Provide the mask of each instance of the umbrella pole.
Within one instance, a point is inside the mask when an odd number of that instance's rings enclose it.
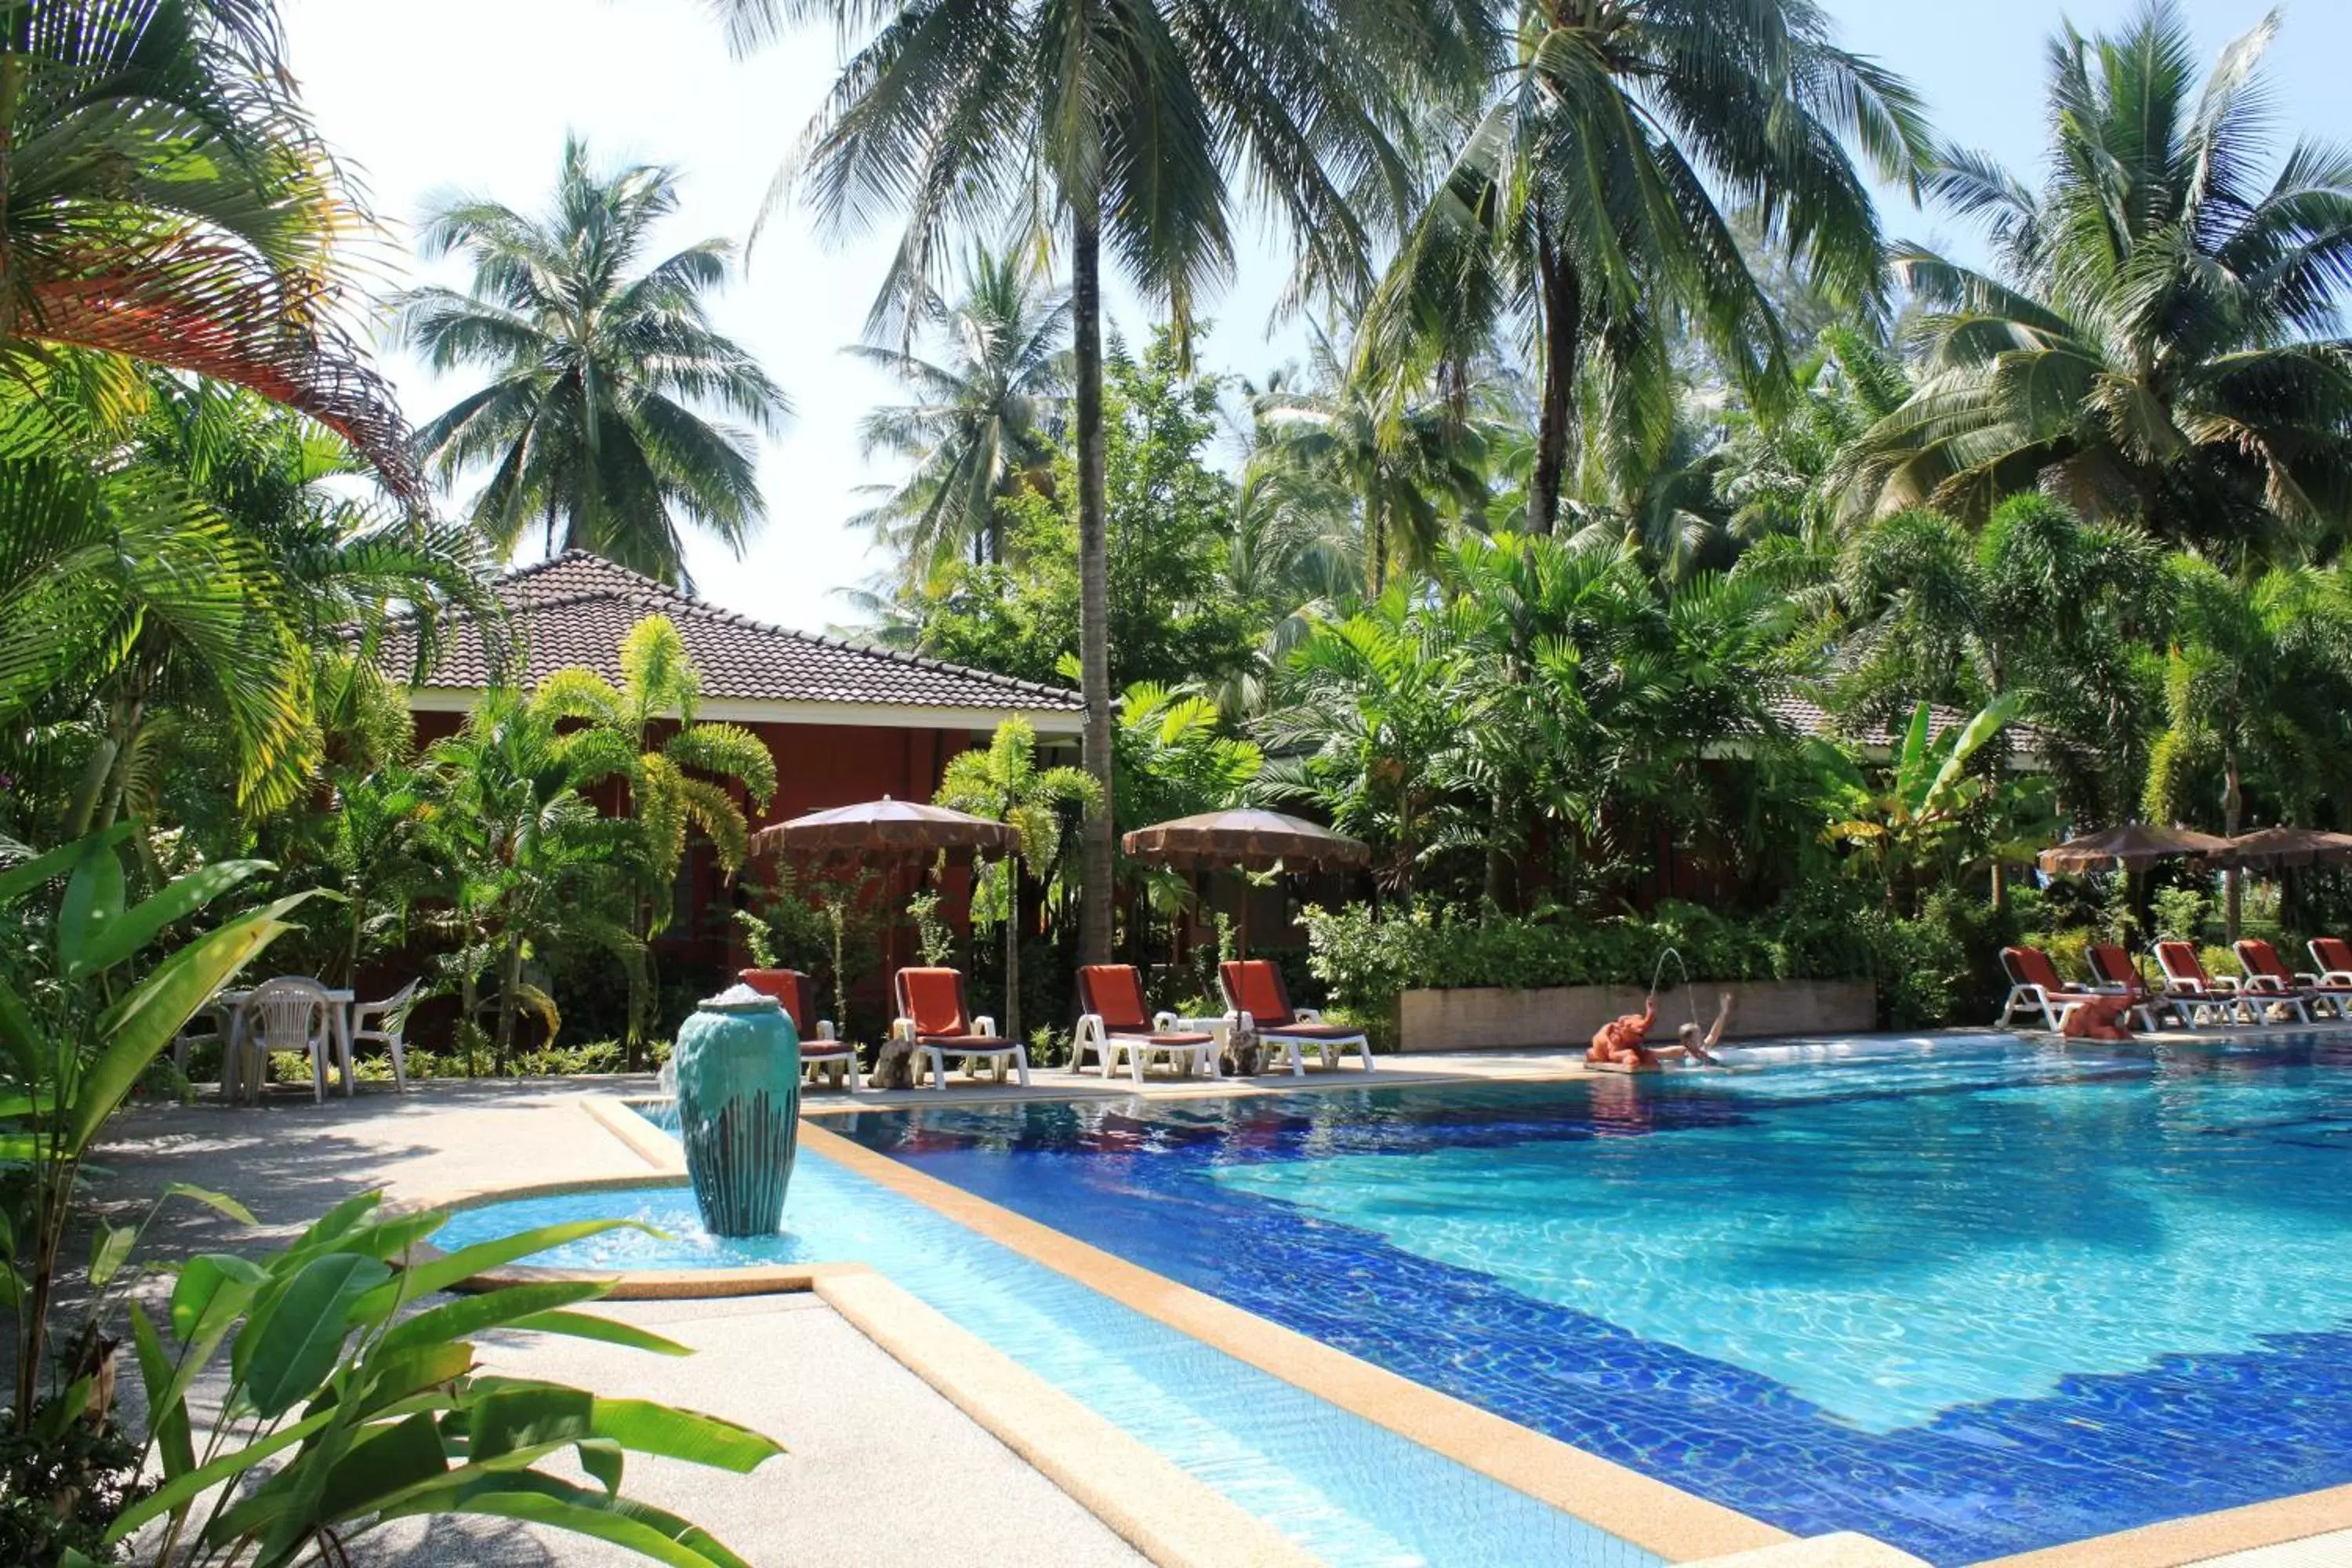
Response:
[[[1237,870],[1241,891],[1236,936],[1236,957],[1242,959],[1248,958],[1248,945],[1251,886],[1245,870]]]

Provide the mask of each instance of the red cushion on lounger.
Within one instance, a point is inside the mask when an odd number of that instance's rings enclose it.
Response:
[[[2037,986],[2049,993],[2057,994],[2075,989],[2062,978],[2046,954],[2037,948],[2021,945],[2003,948],[2002,955],[2020,983]]]
[[[2285,967],[2271,942],[2262,939],[2241,939],[2234,947],[2241,963],[2250,975],[2266,977],[2285,987],[2296,984],[2294,974]]]
[[[2139,988],[2141,984],[2137,969],[2124,948],[2115,943],[2095,943],[2087,948],[2088,960],[2095,977],[2104,984]]]
[[[1145,1003],[1139,973],[1132,964],[1082,965],[1077,973],[1083,1011],[1101,1016],[1106,1032],[1125,1035],[1148,1033],[1152,1026]]]
[[[1228,961],[1221,964],[1221,981],[1230,1006],[1251,1014],[1255,1024],[1262,1032],[1289,1025],[1294,1018],[1278,970],[1269,960]]]
[[[777,1000],[793,1024],[796,1034],[805,1039],[809,1032],[808,1016],[806,1001],[808,976],[795,970],[754,968],[742,970],[739,976],[744,984]]]
[[[2329,972],[2352,971],[2352,943],[2342,939],[2331,937],[2322,937],[2312,940],[2311,947],[2315,956],[2318,958],[2324,969]]]
[[[924,1035],[918,1036],[919,1044],[926,1047],[936,1047],[950,1050],[964,1049],[975,1052],[1006,1049],[1010,1043],[1000,1037],[964,1034],[950,1035]]]
[[[1303,1040],[1352,1040],[1363,1037],[1362,1029],[1339,1026],[1291,1024],[1274,1028],[1261,1028],[1258,1032],[1265,1036]]]
[[[2155,945],[2159,963],[2168,978],[2210,988],[2210,983],[2195,946],[2187,941],[2160,941]]]
[[[950,968],[906,968],[898,973],[898,986],[903,1015],[912,1020],[918,1037],[967,1036],[970,1027],[964,1006],[961,972]]]

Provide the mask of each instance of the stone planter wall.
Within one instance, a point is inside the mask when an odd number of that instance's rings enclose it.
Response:
[[[1479,988],[1408,990],[1400,1001],[1400,1043],[1404,1052],[1528,1047],[1586,1047],[1595,1031],[1613,1018],[1641,1011],[1645,993],[1643,987],[1609,985],[1528,989]],[[1875,988],[1869,981],[1788,981],[1695,984],[1687,996],[1681,988],[1661,994],[1652,1039],[1670,1042],[1696,1000],[1702,1028],[1712,1023],[1719,992],[1729,989],[1737,995],[1729,1037],[1862,1032],[1876,1026]]]

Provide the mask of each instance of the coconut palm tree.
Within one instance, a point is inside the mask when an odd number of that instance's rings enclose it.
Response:
[[[1930,150],[1918,102],[1897,77],[1833,45],[1825,16],[1809,0],[1693,5],[1683,0],[1533,0],[1519,6],[1510,63],[1412,225],[1377,295],[1358,353],[1373,365],[1468,355],[1523,338],[1532,342],[1541,384],[1526,520],[1529,531],[1551,531],[1572,458],[1576,410],[1589,375],[1609,384],[1603,405],[1622,417],[1672,421],[1669,340],[1686,324],[1755,397],[1770,399],[1788,374],[1781,330],[1727,213],[1739,212],[1748,236],[1801,261],[1811,287],[1847,308],[1874,304],[1880,289],[1880,234],[1874,205],[1841,139],[1850,139],[1885,179],[1911,178]]]
[[[2342,336],[2341,291],[2352,264],[2352,151],[2299,140],[2265,184],[2261,176],[2270,118],[2260,65],[2279,25],[2275,14],[2224,50],[2200,90],[2189,30],[2173,5],[2152,3],[2116,36],[2087,38],[2066,27],[2050,42],[2051,176],[2037,194],[1980,154],[1946,154],[1931,179],[1936,195],[1990,228],[1998,266],[1984,273],[1918,247],[1897,249],[1894,266],[1930,310],[1916,325],[1925,374],[1916,393],[1864,437],[1850,502],[1884,514],[1926,502],[1974,519],[2019,489],[2051,489],[2095,517],[2136,517],[2161,537],[2233,552],[2288,537],[2322,551],[2342,542],[2352,489],[2352,342]]]
[[[0,2],[0,53],[9,74],[0,112],[0,361],[13,379],[37,384],[60,374],[93,377],[119,415],[138,405],[139,385],[116,357],[163,364],[242,385],[306,412],[360,448],[396,493],[422,499],[391,393],[340,331],[333,313],[346,282],[341,243],[364,219],[294,94],[274,7],[244,0],[114,0],[104,5]]]
[[[923,582],[957,559],[996,565],[1003,560],[1003,538],[995,501],[1024,486],[1050,489],[1055,423],[1066,378],[1067,294],[1041,279],[1029,255],[974,247],[965,260],[961,295],[953,303],[929,292],[919,310],[922,331],[948,350],[945,361],[928,359],[908,350],[859,344],[846,351],[894,374],[919,401],[874,409],[860,427],[864,456],[888,453],[914,465],[904,482],[853,521],[870,527],[898,557],[907,581]]]
[[[730,276],[732,246],[708,238],[645,266],[656,227],[677,208],[677,175],[656,164],[599,171],[582,140],[568,138],[551,208],[535,218],[483,197],[450,196],[425,214],[418,246],[427,258],[462,252],[474,268],[470,292],[423,286],[401,296],[394,338],[418,350],[436,372],[486,368],[491,378],[418,431],[418,446],[446,482],[482,468],[488,478],[469,506],[473,521],[500,551],[510,553],[536,529],[549,550],[584,548],[665,583],[689,586],[683,562],[687,527],[705,529],[739,556],[765,515],[756,477],[756,437],[780,428],[790,404],[745,349],[712,329],[704,300]]]
[[[802,189],[827,230],[861,232],[887,211],[908,219],[870,324],[900,334],[961,230],[1013,224],[1035,240],[1056,229],[1070,267],[1081,599],[1080,657],[1087,767],[1108,796],[1115,714],[1109,671],[1101,287],[1104,250],[1169,314],[1179,341],[1189,341],[1196,299],[1232,271],[1237,179],[1294,234],[1301,249],[1297,288],[1350,294],[1368,283],[1366,257],[1378,226],[1403,207],[1412,161],[1398,149],[1407,109],[1455,91],[1485,61],[1488,8],[1474,0],[1292,0],[1285,5],[1234,6],[1220,0],[1013,0],[986,6],[866,0],[719,0],[738,48],[767,41],[789,21],[827,18],[853,49],[796,162]],[[1103,814],[1087,826],[1081,950],[1094,962],[1109,957],[1113,855],[1111,819]]]
[[[1449,515],[1475,509],[1485,499],[1486,423],[1471,416],[1469,396],[1444,393],[1425,374],[1387,386],[1356,372],[1347,342],[1318,325],[1311,330],[1307,376],[1295,385],[1286,376],[1252,399],[1261,436],[1255,457],[1326,478],[1353,506],[1364,546],[1363,577],[1368,598],[1381,594],[1392,568],[1425,574],[1436,556]]]

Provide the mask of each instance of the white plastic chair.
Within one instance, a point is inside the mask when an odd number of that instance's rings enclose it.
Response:
[[[354,1049],[362,1042],[381,1043],[387,1048],[397,1091],[405,1092],[404,1029],[407,1017],[421,985],[421,980],[414,980],[387,1000],[353,1005],[351,1016],[351,1040]]]
[[[311,1059],[315,1101],[323,1101],[329,1060],[341,1047],[332,1015],[336,1005],[320,984],[307,978],[281,977],[264,982],[248,994],[243,1005],[243,1032],[249,1049],[259,1058],[258,1069],[265,1078],[269,1053],[281,1050],[305,1052]],[[341,1061],[346,1095],[352,1091],[352,1073],[347,1053]]]

